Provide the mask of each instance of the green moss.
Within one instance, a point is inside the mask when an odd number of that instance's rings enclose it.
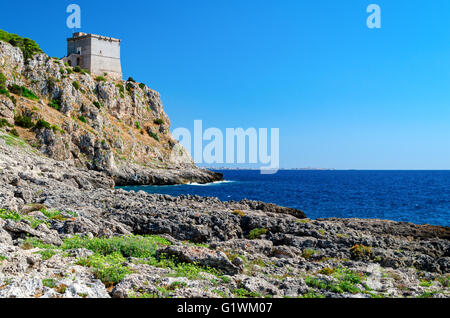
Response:
[[[16,125],[23,128],[30,129],[28,128],[33,128],[35,125],[31,118],[27,116],[23,116],[17,115],[19,116],[15,116],[14,120]]]
[[[72,84],[75,89],[78,90],[80,89],[80,85],[78,81],[74,81]]]

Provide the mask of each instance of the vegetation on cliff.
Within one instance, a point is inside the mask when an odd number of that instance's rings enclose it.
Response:
[[[2,30],[0,30],[0,40],[8,43],[16,47],[20,48],[23,53],[24,59],[26,60],[32,57],[36,54],[43,53],[43,52],[39,46],[36,42],[28,38],[24,38],[16,34],[12,34]]]
[[[191,182],[203,183],[220,180],[222,176],[196,168],[189,154],[170,134],[170,119],[164,111],[159,93],[151,89],[142,83],[137,83],[131,78],[127,81],[110,79],[107,74],[100,76],[92,75],[78,67],[70,67],[57,58],[51,58],[42,52],[34,41],[1,31],[0,42],[0,116],[4,122],[1,126],[9,133],[21,138],[38,150],[50,157],[59,160],[71,160],[79,167],[102,171],[112,176],[121,184],[133,183],[148,184],[158,183],[171,184]],[[150,169],[163,169],[168,171],[183,170],[183,175],[160,177]],[[136,175],[143,176],[136,182]]]

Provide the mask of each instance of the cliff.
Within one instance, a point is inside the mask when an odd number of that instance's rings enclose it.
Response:
[[[142,84],[132,81],[116,81],[109,79],[108,75],[93,77],[85,70],[70,67],[57,58],[51,58],[37,49],[32,54],[26,53],[20,48],[0,40],[0,113],[3,129],[24,140],[36,149],[51,158],[71,163],[75,166],[103,172],[114,179],[117,185],[129,185],[152,184],[163,185],[193,182],[205,183],[223,179],[222,175],[197,168],[187,151],[170,135],[170,120],[164,110],[159,93]],[[10,42],[17,45],[17,40]]]

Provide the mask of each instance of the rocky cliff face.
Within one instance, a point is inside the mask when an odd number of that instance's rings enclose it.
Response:
[[[164,111],[159,93],[142,84],[131,81],[115,81],[108,79],[108,75],[95,78],[85,71],[65,65],[61,60],[49,57],[45,54],[38,54],[25,61],[21,50],[7,43],[0,41],[0,71],[3,75],[6,90],[0,96],[0,116],[7,131],[20,136],[35,148],[53,159],[70,162],[75,166],[103,172],[114,178],[118,185],[133,184],[173,184],[191,182],[208,182],[220,180],[222,176],[196,167],[188,153],[170,134],[170,119]]]

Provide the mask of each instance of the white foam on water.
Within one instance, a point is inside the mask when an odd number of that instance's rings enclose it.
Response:
[[[207,186],[220,184],[227,183],[232,183],[236,181],[232,181],[224,180],[222,181],[218,181],[205,184],[195,183],[189,183],[186,185],[197,186]]]

